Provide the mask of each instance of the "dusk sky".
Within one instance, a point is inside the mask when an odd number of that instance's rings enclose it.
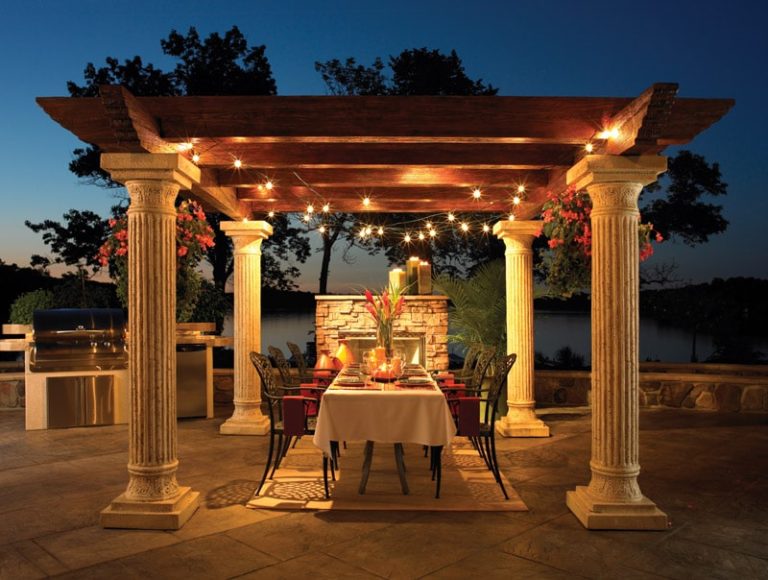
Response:
[[[766,143],[768,82],[764,60],[768,53],[768,10],[763,2],[668,1],[664,2],[495,2],[479,1],[389,2],[247,1],[214,2],[206,1],[3,1],[0,19],[0,42],[4,56],[4,77],[0,94],[0,195],[3,201],[0,217],[0,259],[26,266],[32,253],[47,253],[38,235],[24,227],[24,220],[59,219],[68,208],[91,209],[105,216],[114,201],[109,191],[80,183],[67,167],[78,140],[46,116],[33,100],[38,96],[67,96],[66,81],[82,82],[82,72],[87,62],[101,66],[108,55],[122,60],[137,55],[167,71],[174,64],[161,53],[160,42],[173,28],[184,33],[194,25],[203,36],[238,26],[252,45],[264,43],[280,95],[323,95],[326,89],[313,66],[315,61],[353,56],[364,64],[417,46],[458,51],[469,75],[499,87],[499,95],[636,96],[654,82],[679,82],[681,97],[731,97],[737,105],[719,122],[686,147],[719,163],[730,193],[721,200],[730,225],[726,233],[693,250],[674,242],[660,245],[653,260],[676,260],[680,276],[695,281],[708,281],[715,277],[746,276],[768,277],[768,239],[766,235],[768,160]],[[385,281],[386,261],[361,255],[356,266],[343,265],[339,251],[332,264],[330,291],[342,291],[352,284],[379,285]],[[316,253],[302,268],[301,288],[316,291],[320,257]]]

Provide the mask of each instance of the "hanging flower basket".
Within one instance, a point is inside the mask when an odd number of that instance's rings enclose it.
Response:
[[[189,322],[199,300],[202,287],[202,278],[197,268],[206,251],[214,245],[213,232],[201,207],[196,201],[186,200],[181,202],[177,209],[176,230],[176,267],[177,303],[176,314],[178,322]],[[118,297],[124,307],[128,308],[128,231],[127,216],[109,220],[111,232],[108,238],[100,248],[98,258],[102,266],[109,266],[110,273],[116,283]]]
[[[562,195],[547,193],[547,200],[541,209],[543,222],[542,233],[548,240],[548,248],[542,252],[542,259],[538,267],[551,294],[566,298],[590,286],[591,282],[592,231],[590,219],[592,204],[587,193],[568,188]],[[663,242],[662,234],[654,231],[652,224],[641,222],[638,226],[638,239],[641,262],[653,255],[652,239],[657,242]]]

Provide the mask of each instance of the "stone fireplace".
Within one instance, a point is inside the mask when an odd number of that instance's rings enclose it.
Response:
[[[406,357],[409,362],[414,359],[430,369],[443,370],[448,369],[448,357],[447,338],[448,326],[447,297],[436,295],[416,295],[405,297],[405,307],[395,326],[395,348],[405,351]],[[316,295],[316,345],[318,354],[327,349],[332,355],[338,348],[340,339],[346,339],[353,352],[371,348],[375,341],[376,332],[374,323],[364,308],[365,300],[363,296],[355,295]]]

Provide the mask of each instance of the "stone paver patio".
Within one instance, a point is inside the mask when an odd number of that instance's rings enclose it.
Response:
[[[425,577],[448,578],[767,578],[768,569],[768,416],[644,410],[641,414],[641,488],[671,517],[672,528],[665,532],[586,532],[565,506],[565,492],[589,481],[590,420],[586,415],[547,416],[553,438],[499,440],[502,469],[530,508],[528,513],[288,512],[247,510],[242,506],[251,496],[265,459],[266,438],[218,435],[222,419],[184,421],[179,423],[179,482],[201,492],[204,504],[182,530],[171,532],[105,530],[97,526],[98,514],[126,486],[127,436],[126,426],[25,432],[23,412],[0,412],[0,578],[20,579],[59,575],[81,578],[341,578],[410,578]]]

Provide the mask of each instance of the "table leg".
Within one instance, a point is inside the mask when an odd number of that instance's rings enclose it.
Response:
[[[409,495],[409,488],[406,480],[404,458],[404,451],[402,443],[394,444],[395,459],[399,477],[400,478],[401,488],[404,495]]]
[[[441,446],[434,446],[431,448],[433,459],[433,480],[436,476],[436,493],[435,498],[439,500],[440,494],[441,483],[442,461],[442,456],[441,458],[443,447]]]
[[[361,480],[359,488],[359,494],[364,494],[366,489],[368,478],[370,474],[374,445],[374,441],[366,441],[364,453],[364,460]]]

